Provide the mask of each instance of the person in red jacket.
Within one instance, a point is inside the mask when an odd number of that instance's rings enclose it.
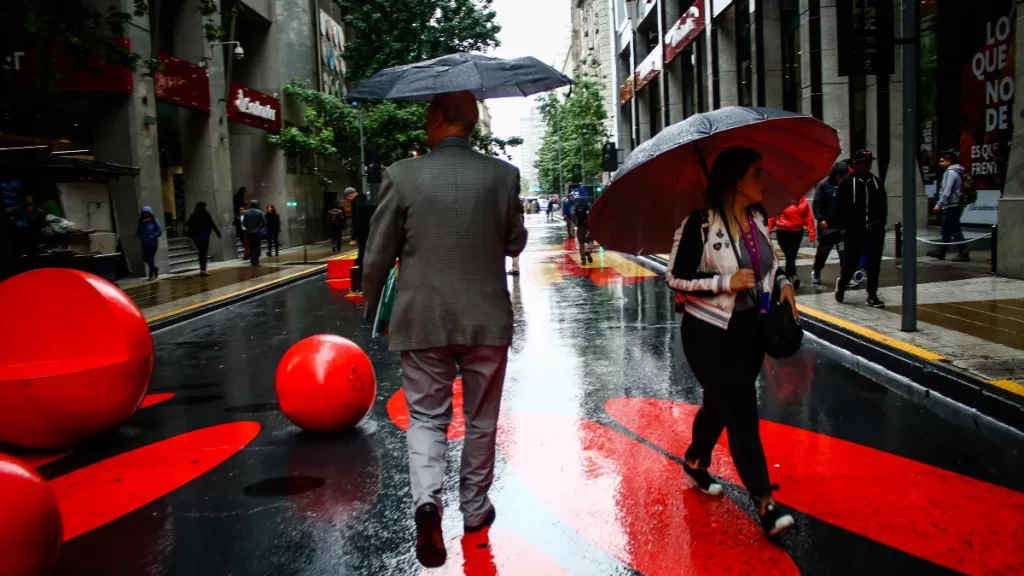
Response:
[[[795,289],[799,289],[800,283],[796,269],[796,259],[799,248],[802,242],[805,224],[809,231],[811,243],[816,240],[816,230],[813,214],[805,197],[801,197],[799,201],[795,201],[780,214],[769,219],[769,232],[778,226],[777,236],[778,244],[783,251],[786,259],[785,273],[791,280]]]

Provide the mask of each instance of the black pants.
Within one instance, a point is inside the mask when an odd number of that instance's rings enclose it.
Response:
[[[261,249],[261,243],[262,233],[258,232],[249,232],[247,235],[247,242],[251,265],[255,266],[259,265],[259,261]]]
[[[340,251],[342,242],[342,235],[341,231],[334,231],[332,230],[330,234],[331,243],[332,247],[332,252],[336,252]]]
[[[728,433],[729,446],[733,461],[744,485],[755,502],[772,493],[766,461],[759,433],[759,416],[755,383],[763,363],[764,353],[756,326],[758,310],[753,309],[734,313],[726,331],[686,314],[682,323],[682,338],[684,354],[704,393],[703,402],[693,422],[692,442],[685,455],[688,461],[698,461],[700,467],[710,466],[712,451],[724,429]]]
[[[148,269],[148,277],[152,278],[156,276],[158,272],[155,262],[155,258],[158,247],[158,243],[142,243],[142,249],[144,261]]]
[[[941,214],[941,240],[943,243],[964,242],[965,238],[962,231],[961,222],[963,211],[962,205],[942,209]],[[960,253],[968,253],[968,244],[962,244],[954,245],[956,250]],[[943,256],[946,254],[948,246],[944,244],[937,249]]]
[[[797,278],[796,262],[799,249],[803,239],[803,229],[796,231],[777,230],[777,242],[785,255],[785,275],[791,279]]]
[[[843,269],[844,265],[843,260],[844,256],[843,252],[839,249],[839,244],[842,240],[842,236],[841,232],[837,230],[832,232],[824,233],[819,232],[817,249],[813,269],[815,275],[819,276],[825,264],[832,249],[836,249],[840,259],[840,268]]]
[[[279,254],[279,232],[267,232],[267,255],[270,256],[274,255]]]
[[[367,236],[357,236],[356,239],[358,252],[356,261],[355,265],[362,268],[364,254],[366,246],[367,240]]]
[[[881,226],[871,229],[847,230],[843,237],[845,248],[844,263],[839,286],[846,287],[859,267],[862,254],[866,254],[867,264],[867,292],[869,297],[876,297],[879,280],[880,266],[885,238],[885,229]]]
[[[198,252],[199,266],[201,272],[205,272],[207,268],[209,252],[210,234],[199,234],[194,237],[194,241]]]

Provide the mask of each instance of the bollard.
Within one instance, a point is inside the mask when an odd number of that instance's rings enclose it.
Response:
[[[991,271],[993,274],[997,274],[998,234],[998,225],[992,225],[991,248]]]
[[[894,226],[895,240],[895,257],[900,260],[902,257],[903,244],[902,239],[902,226],[900,222],[896,222]]]

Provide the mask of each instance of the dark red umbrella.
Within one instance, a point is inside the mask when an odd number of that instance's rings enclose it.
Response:
[[[794,199],[805,195],[823,178],[827,176],[841,150],[835,129],[812,117],[774,109],[727,107],[712,112],[695,115],[669,127],[634,150],[625,161],[591,211],[590,230],[597,241],[607,249],[636,254],[668,253],[671,249],[674,232],[689,213],[704,205],[708,183],[707,170],[711,168],[720,152],[733,147],[749,147],[762,155],[765,187],[764,206],[770,215],[780,212]]]

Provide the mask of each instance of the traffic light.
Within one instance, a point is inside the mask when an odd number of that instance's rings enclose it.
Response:
[[[375,161],[367,162],[366,168],[367,182],[374,184],[381,183],[382,179],[381,170],[379,163]]]
[[[602,170],[608,172],[613,172],[617,170],[619,164],[618,161],[618,151],[615,143],[609,141],[604,144],[602,148]]]

